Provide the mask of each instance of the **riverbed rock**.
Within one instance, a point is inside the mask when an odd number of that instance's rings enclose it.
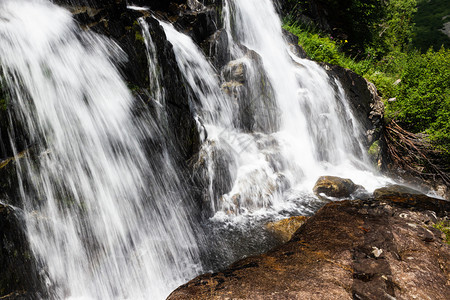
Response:
[[[382,201],[360,200],[347,200],[339,202],[332,202],[323,207],[298,230],[290,241],[264,254],[243,259],[219,272],[201,275],[175,290],[167,299],[354,299],[448,299],[450,288],[448,281],[450,277],[450,246],[443,242],[442,232],[432,227],[437,220],[435,212],[418,208],[413,211],[397,205],[397,202],[388,203]]]
[[[353,183],[351,180],[333,176],[321,176],[317,181],[313,189],[314,193],[321,198],[321,194],[324,194],[325,196],[337,198],[343,198],[348,197],[358,189],[362,187]]]

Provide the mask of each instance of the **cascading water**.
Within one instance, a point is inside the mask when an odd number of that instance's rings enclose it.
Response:
[[[33,139],[33,152],[40,153],[38,157],[28,157],[19,162],[18,175],[22,182],[21,191],[24,209],[28,213],[27,224],[28,234],[33,251],[46,268],[49,292],[55,298],[132,299],[162,299],[178,285],[199,272],[198,248],[183,202],[188,196],[169,153],[163,146],[161,152],[150,155],[146,145],[147,140],[158,140],[158,145],[164,145],[164,134],[159,127],[164,117],[162,112],[160,121],[132,116],[133,98],[115,65],[125,58],[120,48],[111,41],[93,33],[80,31],[69,12],[44,0],[7,0],[0,3],[0,66],[12,96],[15,118],[21,121]],[[160,91],[156,90],[152,96],[163,105]]]
[[[252,217],[264,219],[296,214],[310,214],[323,204],[311,192],[314,183],[320,175],[335,175],[350,178],[370,191],[386,182],[385,178],[375,177],[365,157],[360,128],[349,107],[342,87],[314,62],[296,57],[283,39],[280,22],[271,0],[224,0],[223,14],[228,40],[229,63],[218,72],[191,39],[164,22],[160,23],[173,47],[179,68],[189,86],[197,121],[204,141],[193,169],[205,180],[204,197],[209,200],[214,219],[205,225],[207,237],[199,243],[194,232],[196,225],[185,203],[190,201],[190,191],[175,162],[167,121],[165,92],[157,59],[158,55],[146,22],[140,19],[149,65],[149,97],[155,111],[133,115],[136,102],[116,68],[125,58],[120,48],[112,41],[94,33],[80,30],[69,12],[44,0],[2,0],[0,4],[0,66],[11,95],[14,119],[20,121],[32,139],[32,154],[18,161],[18,173],[24,209],[27,213],[27,230],[33,251],[44,267],[51,298],[128,299],[162,299],[178,285],[202,271],[201,261],[211,270],[223,266],[242,256],[262,251],[274,245]],[[247,226],[235,230],[228,217]],[[195,1],[199,11],[204,7]],[[144,8],[128,6],[136,11]]]
[[[189,37],[176,31],[171,25],[162,23],[169,41],[173,44],[178,63],[194,92],[200,100],[196,105],[199,120],[205,127],[207,139],[203,145],[199,163],[202,174],[209,181],[206,197],[210,199],[212,211],[218,216],[243,214],[269,208],[278,211],[295,208],[301,213],[312,213],[307,204],[312,200],[312,187],[320,175],[333,175],[350,178],[370,191],[385,183],[388,179],[375,176],[367,160],[364,149],[360,141],[362,137],[361,127],[353,116],[340,83],[329,78],[326,72],[314,62],[296,57],[290,50],[282,35],[281,24],[271,0],[225,0],[223,10],[224,22],[228,37],[228,44],[231,61],[222,70],[220,76]]]

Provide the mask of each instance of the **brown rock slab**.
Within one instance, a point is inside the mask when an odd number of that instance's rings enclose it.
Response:
[[[290,218],[285,219],[275,222],[271,222],[266,224],[266,228],[270,231],[274,233],[281,241],[286,242],[290,240],[294,234],[306,221],[309,218],[305,216],[295,216]]]
[[[444,215],[450,211],[450,201],[430,197],[418,191],[408,187],[400,185],[394,185],[382,188],[381,188],[374,191],[374,199],[378,201],[384,201],[392,203],[395,203],[395,205],[400,206],[407,208],[423,210],[428,210],[435,211],[439,215]]]
[[[290,241],[264,254],[246,258],[233,264],[223,271],[201,275],[175,290],[167,299],[355,299],[447,299],[450,294],[450,247],[443,242],[441,232],[431,226],[438,220],[433,212],[425,210],[410,210],[393,202],[362,200],[348,200],[329,203],[303,224]]]

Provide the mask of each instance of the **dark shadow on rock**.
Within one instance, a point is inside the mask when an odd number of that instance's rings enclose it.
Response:
[[[32,252],[23,227],[25,223],[23,218],[22,212],[18,209],[0,203],[0,299],[44,299],[49,297],[45,290],[37,262]]]

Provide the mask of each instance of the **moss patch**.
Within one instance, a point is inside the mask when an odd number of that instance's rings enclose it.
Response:
[[[135,39],[138,41],[140,41],[144,43],[145,42],[144,38],[140,32],[136,31],[135,34]]]
[[[441,231],[445,234],[445,243],[446,243],[450,245],[450,220],[444,220],[446,221],[441,221],[435,224],[433,227]]]
[[[368,153],[371,157],[375,158],[379,155],[381,150],[380,143],[379,141],[375,141],[370,147],[368,151]]]
[[[2,98],[0,98],[0,110],[6,111],[7,109],[7,103],[6,99]],[[0,93],[0,97],[2,96]],[[0,92],[1,94],[1,89]]]

